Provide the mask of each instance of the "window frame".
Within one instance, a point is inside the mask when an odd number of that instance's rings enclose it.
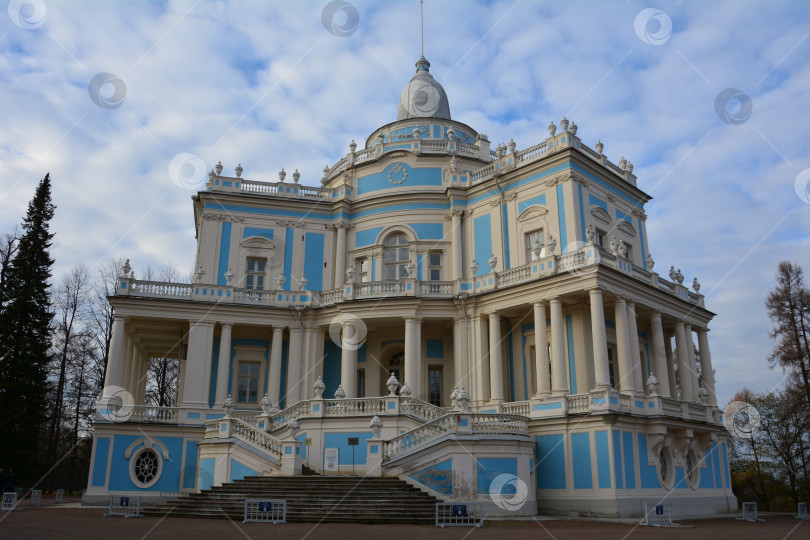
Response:
[[[383,242],[383,275],[385,281],[398,281],[402,279],[407,278],[408,274],[406,267],[411,261],[410,256],[411,242],[408,237],[404,232],[399,231],[390,233]],[[389,269],[394,269],[395,278],[389,277]],[[395,253],[394,259],[389,261],[388,253]],[[390,243],[395,239],[404,240],[394,244]],[[401,258],[404,252],[406,253],[405,258]]]
[[[235,379],[236,387],[236,403],[247,404],[258,404],[260,401],[260,393],[259,388],[261,380],[262,370],[262,362],[257,360],[242,359],[238,361],[236,367],[236,375]],[[255,376],[256,382],[256,401],[250,401],[250,383],[254,375],[249,372],[243,375],[241,369],[243,365],[248,366],[256,366],[256,372]],[[247,377],[246,396],[245,400],[240,399],[240,382],[243,377]]]
[[[545,229],[541,227],[541,228],[528,231],[524,233],[524,251],[526,255],[526,262],[527,264],[545,257],[546,256],[545,241]],[[532,247],[534,242],[531,242],[531,238],[539,233],[540,237],[541,251],[539,256],[535,256]]]
[[[251,256],[247,256],[245,260],[245,277],[244,288],[246,289],[260,291],[266,290],[264,287],[267,275],[266,268],[267,270],[267,258]],[[251,269],[251,263],[255,263],[254,262],[262,265],[262,270],[257,270]],[[261,281],[261,286],[255,287],[252,278],[256,278]]]

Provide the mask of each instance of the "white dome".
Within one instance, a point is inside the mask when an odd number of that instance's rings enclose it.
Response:
[[[416,64],[417,71],[411,80],[404,88],[401,95],[398,109],[397,120],[404,120],[414,118],[434,118],[451,119],[448,100],[444,89],[433,77],[429,72],[429,62],[422,56]]]

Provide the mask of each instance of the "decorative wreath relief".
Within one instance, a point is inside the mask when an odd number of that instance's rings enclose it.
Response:
[[[389,170],[388,177],[390,183],[394,185],[398,185],[405,182],[407,178],[407,171],[402,163],[397,163]]]

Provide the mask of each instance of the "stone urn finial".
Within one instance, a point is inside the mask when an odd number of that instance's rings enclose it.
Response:
[[[413,278],[414,276],[414,271],[416,270],[416,266],[411,259],[405,267],[406,270],[408,275],[408,278]]]
[[[596,234],[592,223],[588,223],[586,227],[586,235],[588,242],[588,244],[593,244],[595,240]]]
[[[618,252],[619,242],[616,240],[615,235],[611,235],[611,239],[610,244],[611,251],[614,256],[618,256]]]
[[[628,161],[627,164],[627,169],[626,169],[628,173],[632,173],[634,167],[632,163]]]
[[[316,399],[322,399],[322,395],[326,388],[325,384],[323,381],[321,376],[319,375],[316,380],[313,386],[313,389],[315,393]]]
[[[276,278],[278,287],[276,288],[279,290],[283,289],[284,284],[286,281],[286,279],[283,274],[278,274]]]
[[[224,273],[225,281],[226,279],[226,284],[230,286],[232,283],[234,277],[234,273],[232,272],[231,268],[228,268],[228,271]]]
[[[392,396],[396,395],[396,391],[399,387],[399,382],[394,373],[395,372],[391,372],[390,376],[386,383],[386,385],[389,390],[389,395]]]
[[[243,170],[243,166],[242,168],[241,163],[239,163],[235,169],[235,172],[237,177],[241,177]]]
[[[555,135],[556,131],[556,126],[552,120],[548,126],[548,131],[551,137],[552,136],[553,137]]]
[[[497,265],[498,261],[497,257],[496,257],[493,252],[488,260],[488,264],[493,271]]]
[[[350,151],[353,155],[355,152],[357,147],[357,143],[353,140],[352,140],[349,146]]]
[[[130,259],[126,258],[125,262],[121,268],[121,273],[120,277],[127,277],[132,270],[130,263]]]
[[[603,154],[603,150],[604,146],[600,139],[598,140],[595,146],[598,154],[599,155],[601,156]]]
[[[278,172],[280,182],[284,182],[286,176],[286,172],[283,167],[279,173]]]
[[[215,167],[216,175],[219,177],[223,169],[223,166],[220,160]]]
[[[264,396],[261,401],[261,408],[264,413],[269,413],[270,411],[273,407],[272,403],[267,393],[265,393]]]
[[[672,281],[675,282],[677,281],[677,274],[674,268],[674,266],[671,266],[669,273],[669,276]]]
[[[566,132],[568,131],[569,123],[568,119],[564,116],[563,117],[560,125],[562,132]]]
[[[692,286],[696,293],[699,293],[701,286],[696,277],[693,278]]]
[[[503,157],[504,155],[504,148],[501,143],[497,145],[495,150],[497,158],[499,159]]]
[[[293,177],[294,183],[298,183],[300,179],[300,175],[301,176],[298,170],[296,168],[293,174]]]
[[[701,385],[698,391],[698,395],[699,399],[702,403],[707,403],[708,401],[709,393],[705,386]]]
[[[200,265],[195,273],[195,281],[196,283],[200,283],[202,279],[202,278],[205,274],[205,272],[202,267]]]
[[[576,135],[577,131],[578,128],[576,124],[572,121],[570,126],[569,131],[572,135]]]
[[[475,277],[477,273],[479,266],[477,262],[478,261],[473,260],[469,267],[471,277]]]
[[[531,247],[532,252],[535,257],[536,258],[540,258],[542,252],[543,246],[539,241],[540,240],[535,240]]]
[[[458,385],[454,386],[453,390],[450,396],[451,404],[452,408],[458,408],[458,404],[457,403],[459,394],[459,390]]]
[[[516,150],[516,144],[513,138],[510,138],[510,140],[508,144],[509,153],[512,154],[514,154]]]
[[[459,392],[457,402],[459,406],[462,411],[468,411],[468,405],[470,400],[470,396],[465,387],[462,386]]]
[[[404,397],[410,397],[412,394],[411,388],[409,387],[407,383],[403,383],[403,384],[400,390],[400,395]]]
[[[622,170],[626,170],[627,162],[623,155],[620,159],[619,164],[620,169]]]
[[[340,384],[334,394],[335,399],[345,399],[346,397],[346,393],[344,389],[342,387]]]
[[[302,291],[306,291],[307,283],[308,285],[308,280],[305,275],[302,275],[298,280]]]
[[[648,253],[646,257],[646,261],[647,269],[648,271],[652,272],[655,264],[655,262],[651,255],[651,254]]]
[[[292,438],[295,438],[296,434],[300,431],[301,427],[298,421],[297,422],[297,418],[293,418],[289,423],[288,425]]]
[[[621,257],[626,259],[628,256],[628,247],[627,245],[624,241],[620,241],[618,247],[619,253]]]
[[[232,398],[229,393],[226,399],[223,404],[223,408],[225,413],[225,417],[230,418],[233,411],[235,407]]]
[[[649,395],[654,396],[658,395],[659,382],[657,378],[656,378],[654,374],[650,374],[647,380],[646,384],[648,391]]]
[[[676,279],[678,283],[678,284],[682,284],[684,280],[684,276],[679,268],[676,273]]]
[[[449,127],[447,131],[447,134],[448,140],[452,141],[456,139],[456,135],[455,131],[453,127]]]
[[[376,414],[371,420],[369,426],[373,433],[375,438],[380,438],[380,434],[383,426],[383,422]]]

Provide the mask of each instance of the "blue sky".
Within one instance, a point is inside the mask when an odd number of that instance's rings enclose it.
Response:
[[[195,249],[190,198],[202,173],[221,160],[227,173],[241,162],[247,178],[275,181],[279,169],[300,170],[303,184],[319,185],[323,167],[343,157],[352,138],[361,144],[373,130],[394,120],[400,91],[411,76],[419,51],[418,1],[353,1],[323,21],[326,2],[119,2],[11,1],[0,14],[0,164],[0,232],[11,231],[20,221],[38,180],[48,171],[54,178],[56,276],[81,261],[92,268],[112,255],[130,257],[136,270],[172,263],[184,270],[192,268]],[[655,198],[646,206],[650,251],[663,275],[671,265],[700,280],[708,308],[718,314],[709,335],[722,403],[745,385],[757,391],[770,391],[783,377],[765,362],[772,345],[763,303],[780,259],[794,260],[810,272],[810,206],[807,189],[810,172],[810,2],[613,2],[476,2],[428,1],[425,7],[425,53],[449,97],[453,117],[488,135],[495,145],[513,138],[522,149],[545,139],[547,124],[565,116],[579,125],[578,136],[592,148],[599,139],[612,162],[623,156],[634,164],[640,187]],[[200,158],[186,165],[192,180],[182,182],[168,173],[171,160],[183,152]],[[738,98],[716,104],[725,89],[739,89]],[[91,99],[90,81],[106,81]]]

